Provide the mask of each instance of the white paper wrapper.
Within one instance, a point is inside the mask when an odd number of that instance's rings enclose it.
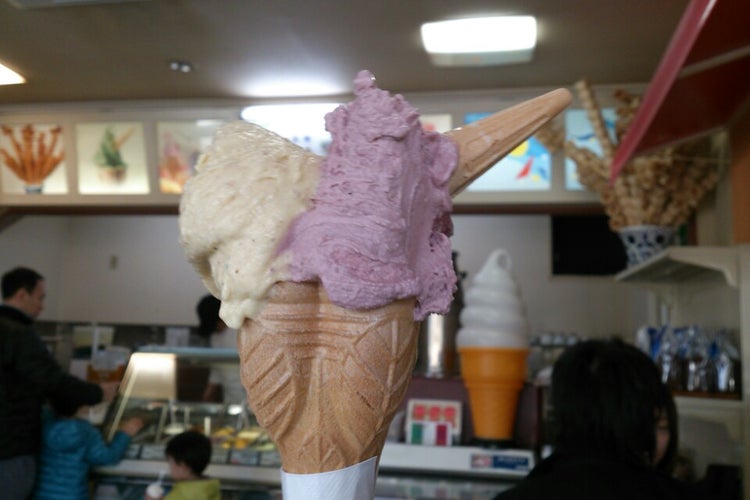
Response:
[[[377,469],[377,457],[373,457],[363,462],[343,469],[315,474],[292,474],[281,471],[282,492],[284,500],[325,500],[329,499],[346,500],[373,500]]]

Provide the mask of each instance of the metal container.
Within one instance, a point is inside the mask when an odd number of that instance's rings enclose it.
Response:
[[[422,323],[419,336],[417,360],[414,372],[417,375],[436,378],[445,378],[460,375],[459,358],[456,347],[456,335],[460,327],[459,318],[460,312],[463,307],[463,295],[461,282],[466,273],[460,273],[457,268],[457,252],[453,252],[453,264],[457,279],[457,288],[449,311],[446,315],[434,314],[428,315]]]

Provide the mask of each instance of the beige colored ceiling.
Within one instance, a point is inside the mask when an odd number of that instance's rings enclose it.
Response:
[[[566,86],[585,76],[594,84],[645,83],[650,79],[688,2],[675,0],[336,0],[150,0],[18,10],[9,0],[0,0],[0,61],[26,75],[28,84],[0,87],[0,106],[27,103],[134,99],[256,99],[270,96],[261,86],[272,78],[278,81],[307,78],[327,82],[327,93],[334,95],[349,94],[353,77],[359,69],[371,69],[382,88],[401,93],[433,91]],[[539,20],[539,42],[531,63],[492,67],[440,68],[432,66],[419,41],[419,23],[475,14],[534,14]],[[192,74],[170,72],[168,62],[173,59],[188,60],[195,66]]]

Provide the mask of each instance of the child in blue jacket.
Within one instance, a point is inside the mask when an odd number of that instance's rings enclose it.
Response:
[[[70,402],[59,399],[50,399],[50,405],[53,411],[46,408],[43,415],[42,448],[38,462],[35,488],[33,498],[37,500],[88,500],[90,496],[88,479],[91,466],[113,464],[119,462],[125,453],[132,437],[144,426],[141,419],[135,418],[125,421],[110,443],[105,441],[100,430],[93,426],[89,421],[75,417],[79,408]]]

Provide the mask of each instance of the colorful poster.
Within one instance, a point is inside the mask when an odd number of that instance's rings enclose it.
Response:
[[[69,191],[67,185],[63,127],[58,124],[26,124],[19,125],[0,124],[0,165],[2,170],[0,180],[3,192],[7,194],[65,194]]]
[[[255,123],[284,137],[307,150],[322,156],[326,156],[331,142],[331,135],[325,128],[325,115],[338,107],[339,103],[321,103],[317,104],[293,104],[249,106],[242,111],[242,118],[247,121]],[[450,114],[426,114],[419,117],[424,129],[443,133],[451,129],[452,119]]]
[[[550,152],[535,138],[531,137],[518,146],[467,187],[466,191],[473,192],[504,191],[547,191],[551,189],[551,176],[552,164]],[[492,113],[470,113],[465,115],[465,123],[468,124],[490,115]]]
[[[103,123],[84,123],[76,125],[79,193],[84,194],[149,194],[149,184],[144,141],[143,125],[139,122],[105,122]]]
[[[186,181],[194,175],[197,162],[200,155],[211,143],[215,132],[224,122],[220,120],[199,120],[191,121],[161,122],[157,124],[159,160],[159,192],[181,194]]]
[[[570,141],[580,148],[587,148],[598,155],[602,156],[602,148],[594,132],[585,110],[581,109],[570,109],[565,112],[566,141]],[[576,164],[574,161],[566,157],[565,164],[565,186],[567,190],[583,190],[587,189],[578,181]],[[616,117],[616,111],[612,108],[606,108],[602,110],[602,116],[606,127],[612,141],[616,143],[615,129]]]

